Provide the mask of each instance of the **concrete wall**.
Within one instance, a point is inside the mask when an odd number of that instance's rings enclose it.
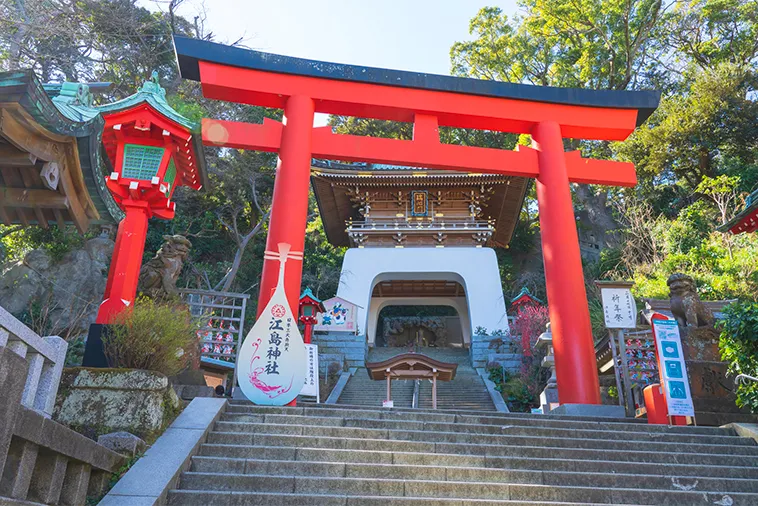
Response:
[[[361,334],[368,334],[368,339],[373,343],[376,324],[370,326],[369,319],[372,311],[371,294],[376,284],[388,280],[440,280],[455,281],[464,286],[468,321],[464,321],[464,311],[460,311],[464,335],[471,336],[478,325],[489,330],[509,330],[504,299],[496,256],[492,249],[467,247],[433,248],[418,248],[350,248],[345,255],[337,295],[358,305],[358,327]],[[411,301],[416,304],[416,299],[404,299]]]

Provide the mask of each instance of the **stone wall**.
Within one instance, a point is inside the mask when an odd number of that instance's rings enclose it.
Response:
[[[65,330],[72,326],[85,333],[94,320],[105,289],[108,267],[115,243],[107,237],[99,237],[86,241],[84,248],[70,251],[57,263],[45,249],[30,250],[21,262],[0,266],[0,305],[12,314],[19,315],[29,310],[34,302],[39,302],[47,314],[48,324],[55,330]]]
[[[329,364],[333,362],[343,364],[347,367],[364,367],[367,355],[368,347],[365,336],[342,332],[331,332],[327,333],[314,333],[311,341],[319,347],[319,366],[321,374],[325,374]]]
[[[164,375],[150,371],[123,369],[105,369],[69,368],[64,371],[54,413],[55,419],[64,424],[92,437],[116,431],[126,431],[148,439],[157,433],[179,409],[179,399]]]
[[[496,337],[485,335],[474,335],[471,342],[470,353],[473,368],[486,368],[487,364],[491,362],[495,362],[503,366],[510,372],[517,373],[520,371],[522,355],[510,353],[497,353],[489,347],[491,340]]]

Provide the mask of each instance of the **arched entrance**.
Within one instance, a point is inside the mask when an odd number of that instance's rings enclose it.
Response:
[[[496,258],[493,250],[486,248],[354,248],[346,251],[337,295],[358,305],[358,325],[361,332],[365,334],[369,346],[375,346],[377,318],[382,308],[391,305],[407,306],[412,305],[437,305],[454,307],[460,317],[464,343],[470,343],[473,330],[482,327],[492,330],[509,330]]]
[[[455,307],[448,305],[434,305],[433,298],[430,304],[410,304],[406,305],[390,303],[384,305],[378,312],[374,343],[375,347],[389,347],[411,349],[415,346],[434,348],[464,348],[469,345],[464,339],[460,315]]]

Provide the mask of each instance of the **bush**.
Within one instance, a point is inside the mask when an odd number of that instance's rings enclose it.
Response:
[[[159,372],[169,377],[177,374],[190,365],[196,366],[199,355],[199,346],[197,332],[199,328],[199,321],[192,318],[186,306],[174,303],[156,303],[150,299],[142,297],[137,299],[131,311],[125,311],[116,317],[113,325],[103,340],[105,354],[112,367],[140,369]]]
[[[758,302],[739,302],[727,306],[724,311],[725,319],[718,323],[721,332],[719,345],[722,359],[729,364],[729,373],[735,375],[743,373],[754,377],[758,376]],[[738,385],[737,390],[737,406],[742,407],[747,407],[754,413],[758,413],[758,382],[749,381]]]

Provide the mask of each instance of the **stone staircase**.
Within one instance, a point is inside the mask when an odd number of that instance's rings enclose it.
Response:
[[[451,348],[422,348],[418,352],[440,361],[458,364],[457,374],[451,382],[437,382],[437,393],[438,409],[457,409],[487,411],[494,411],[495,407],[481,377],[471,365],[468,350]],[[337,402],[337,404],[380,407],[386,396],[386,382],[370,380],[365,368],[358,368],[347,384]],[[392,381],[392,398],[396,408],[405,408],[412,406],[414,387],[414,381]],[[369,352],[368,362],[379,362],[405,352],[400,348],[372,348]],[[432,387],[430,381],[421,381],[419,385],[419,395],[418,408],[432,409]]]
[[[178,488],[169,492],[167,504],[174,505],[431,505],[538,505],[599,504],[748,506],[758,504],[758,445],[751,439],[738,437],[730,428],[653,426],[624,419],[589,419],[567,416],[487,412],[367,408],[355,406],[262,407],[234,402],[226,410],[180,480]]]

